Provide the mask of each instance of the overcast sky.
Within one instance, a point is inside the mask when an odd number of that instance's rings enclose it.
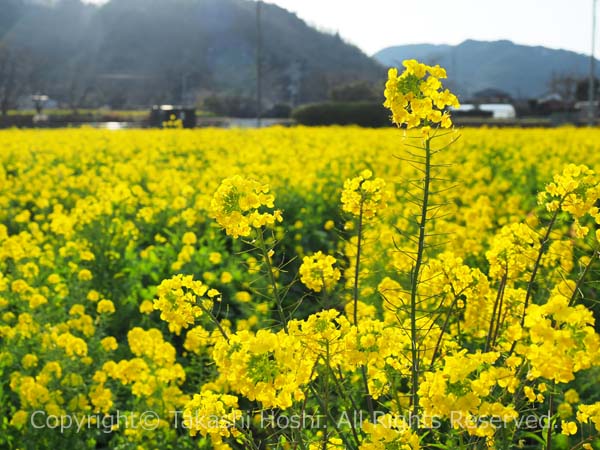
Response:
[[[264,0],[292,11],[310,24],[322,30],[337,32],[347,41],[357,45],[369,55],[387,46],[414,43],[457,44],[468,38],[480,40],[508,39],[520,44],[537,45],[570,50],[589,55],[591,51],[592,0],[417,0]],[[595,56],[599,54],[599,43],[597,38]],[[87,0],[100,4],[106,0]]]

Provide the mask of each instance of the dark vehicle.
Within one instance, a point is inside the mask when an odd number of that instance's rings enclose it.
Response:
[[[186,108],[181,106],[165,105],[154,105],[150,113],[150,119],[149,123],[151,127],[165,128],[172,127],[177,127],[180,120],[182,128],[194,128],[196,125],[196,111],[192,108]]]

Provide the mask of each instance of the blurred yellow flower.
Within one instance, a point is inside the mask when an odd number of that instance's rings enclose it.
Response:
[[[107,314],[111,314],[115,312],[115,308],[114,304],[111,300],[103,299],[98,302],[97,308],[97,312],[100,314],[107,313]]]

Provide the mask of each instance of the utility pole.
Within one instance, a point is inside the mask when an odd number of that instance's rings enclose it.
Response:
[[[595,122],[595,101],[594,97],[595,91],[595,48],[596,26],[596,0],[592,0],[592,40],[590,62],[590,72],[589,76],[588,97],[588,114],[589,126],[594,126]]]
[[[256,5],[256,124],[258,128],[261,128],[262,105],[262,35],[261,14],[262,2],[261,0],[257,0]]]

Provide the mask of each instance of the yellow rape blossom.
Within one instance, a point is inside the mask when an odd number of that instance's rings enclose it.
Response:
[[[111,336],[104,338],[101,340],[101,344],[105,351],[113,351],[117,349],[118,348],[118,344],[115,338]]]
[[[404,418],[390,414],[386,414],[377,418],[377,423],[372,423],[366,420],[363,425],[363,429],[368,439],[359,446],[359,450],[386,450],[392,448],[396,448],[406,450],[417,450],[420,448],[419,437],[411,431],[410,426],[405,422]]]
[[[143,300],[139,307],[139,309],[140,313],[145,314],[149,314],[153,312],[154,310],[154,306],[152,301],[148,300]]]
[[[389,194],[385,189],[385,182],[380,178],[374,178],[371,170],[365,169],[356,177],[346,180],[344,183],[341,199],[343,211],[347,212],[357,217],[361,215],[366,219],[370,219],[374,217],[387,207],[387,202],[389,198]]]
[[[334,256],[326,255],[319,251],[311,256],[305,256],[299,270],[300,279],[308,288],[318,292],[330,290],[340,278],[341,274],[340,270],[333,267],[336,262]]]
[[[254,180],[237,175],[222,181],[211,202],[210,211],[211,217],[215,219],[220,226],[224,228],[227,234],[235,238],[249,236],[252,229],[274,224],[282,221],[281,211],[274,209],[274,195],[270,193],[269,186]]]
[[[103,299],[98,302],[97,308],[97,312],[100,314],[111,314],[115,312],[115,308],[114,304],[111,300]]]
[[[23,427],[26,423],[29,416],[27,412],[22,410],[18,410],[20,411],[15,412],[12,417],[10,423],[13,426],[19,428]]]
[[[93,276],[90,270],[86,269],[83,269],[79,271],[78,275],[78,279],[82,281],[88,281],[92,279],[94,277]]]
[[[241,433],[236,429],[236,422],[242,418],[242,412],[238,409],[238,401],[237,397],[230,395],[216,393],[209,390],[205,390],[199,394],[195,394],[190,402],[185,405],[183,413],[184,426],[189,429],[192,436],[199,434],[203,436],[210,436],[213,443],[220,443],[223,437],[237,436]]]
[[[38,362],[38,358],[36,355],[32,354],[26,354],[22,359],[22,363],[23,367],[27,369],[30,368],[37,366]]]
[[[169,325],[169,330],[179,335],[182,328],[187,328],[195,323],[196,318],[200,317],[205,312],[212,310],[213,306],[213,299],[218,299],[219,293],[216,289],[211,289],[200,281],[196,280],[190,275],[183,275],[179,274],[168,280],[163,280],[157,289],[157,298],[154,302],[154,309],[161,311],[161,319],[166,321]]]
[[[386,99],[384,103],[385,107],[392,111],[392,122],[399,126],[405,125],[409,128],[438,124],[444,128],[450,128],[452,124],[449,113],[444,111],[447,106],[460,107],[457,97],[447,89],[443,90],[440,79],[446,78],[446,71],[438,66],[431,66],[412,60],[407,60],[403,62],[405,70],[398,76],[398,69],[394,68],[389,69],[384,94]]]
[[[256,334],[243,330],[231,336],[229,342],[220,341],[214,346],[213,357],[222,374],[231,384],[232,388],[249,399],[258,401],[266,408],[275,408],[288,409],[296,402],[305,399],[303,387],[315,377],[313,370],[315,360],[304,355],[302,343],[298,340],[288,335],[283,331],[276,333],[265,330],[259,330]]]
[[[197,240],[196,234],[193,232],[187,232],[183,235],[182,239],[182,243],[186,245],[192,245],[196,244]]]

